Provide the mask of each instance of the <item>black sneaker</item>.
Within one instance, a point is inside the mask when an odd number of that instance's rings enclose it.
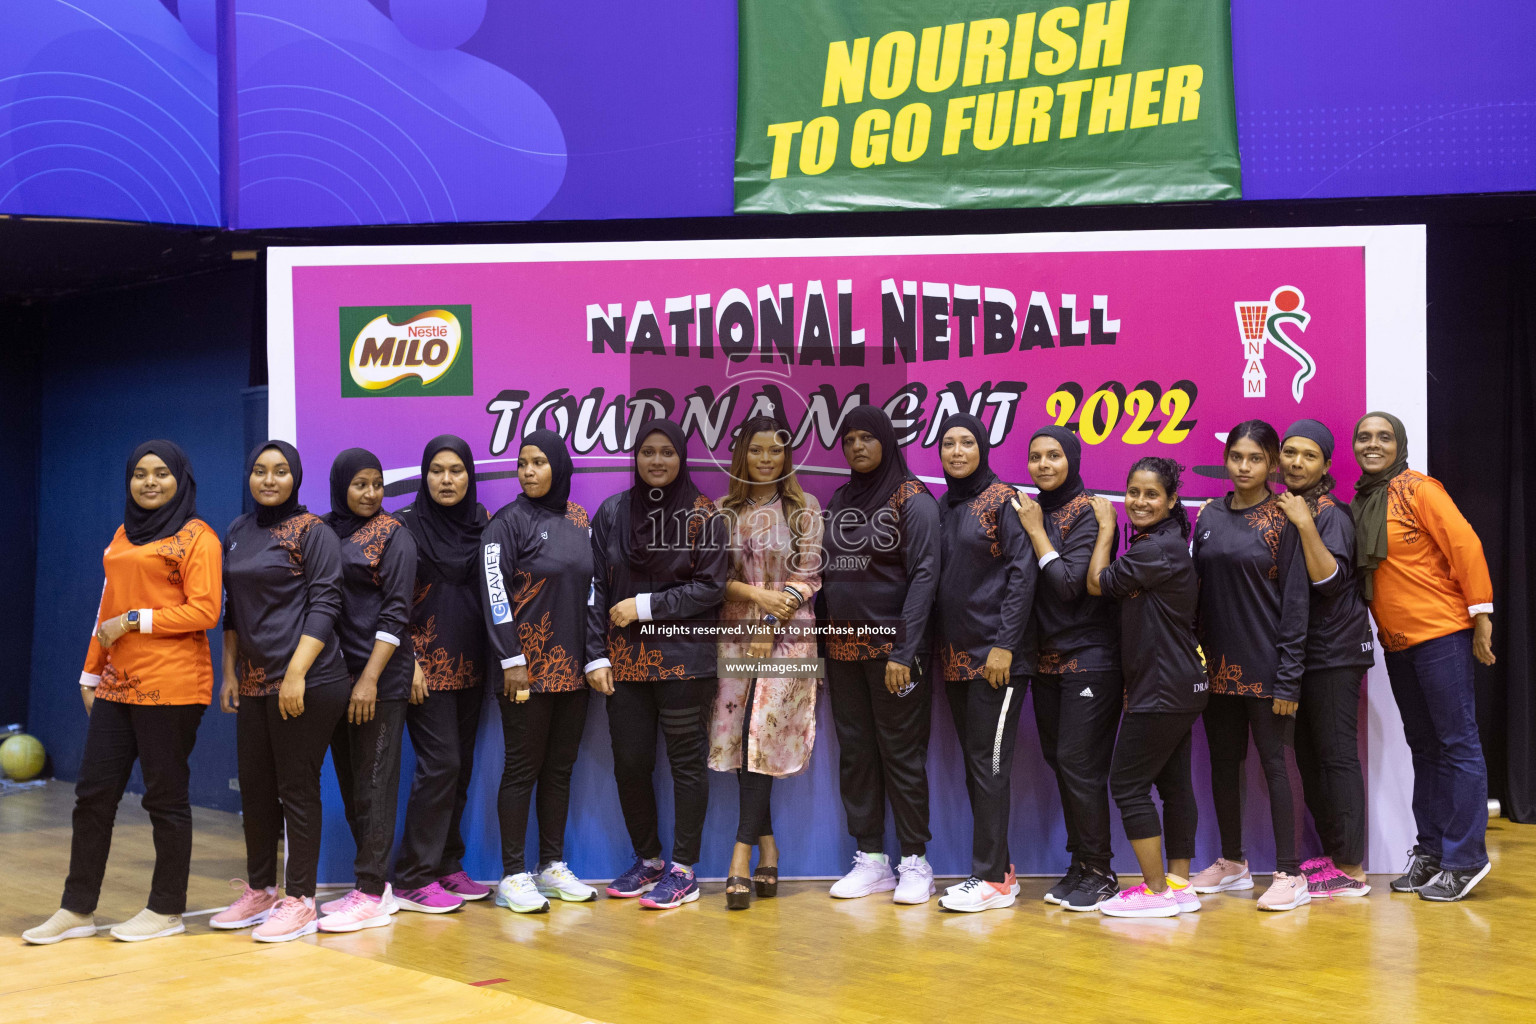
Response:
[[[1065,910],[1083,912],[1095,911],[1102,902],[1114,898],[1119,890],[1117,877],[1113,875],[1105,875],[1095,870],[1084,871],[1081,880],[1075,890],[1062,900],[1060,904]]]
[[[1489,873],[1492,864],[1485,864],[1481,869],[1462,871],[1443,870],[1418,891],[1419,899],[1437,902],[1453,902],[1461,900],[1469,894],[1475,885]]]
[[[1392,891],[1404,893],[1417,892],[1430,882],[1440,871],[1439,863],[1431,858],[1416,846],[1409,853],[1409,860],[1402,876],[1392,881],[1389,886]]]
[[[1085,871],[1084,867],[1077,863],[1073,863],[1068,872],[1051,888],[1042,896],[1045,902],[1059,905],[1076,890],[1084,877]]]

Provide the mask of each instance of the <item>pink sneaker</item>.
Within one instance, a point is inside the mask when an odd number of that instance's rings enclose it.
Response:
[[[1316,897],[1325,897],[1329,899],[1344,897],[1363,897],[1371,891],[1371,886],[1354,878],[1335,868],[1310,875],[1307,879],[1309,893]]]
[[[1225,891],[1248,890],[1253,888],[1253,881],[1246,862],[1235,862],[1219,857],[1213,864],[1192,876],[1188,881],[1197,893],[1206,894],[1218,893]]]
[[[325,905],[336,909],[329,910],[319,922],[318,927],[320,931],[330,933],[342,933],[386,926],[392,922],[384,896],[376,897],[355,889],[341,899]]]
[[[244,880],[235,879],[230,882],[232,888],[239,890],[241,894],[234,903],[210,919],[210,927],[221,930],[234,930],[260,924],[266,921],[272,909],[280,901],[275,892],[250,888]]]
[[[1302,862],[1299,868],[1299,873],[1309,879],[1320,873],[1337,870],[1337,866],[1332,858],[1327,855]]]
[[[328,915],[336,913],[347,903],[358,890],[354,888],[343,894],[342,896],[319,905],[319,910],[322,915]]]
[[[314,933],[317,929],[316,915],[313,898],[289,897],[283,899],[273,908],[266,922],[257,927],[253,933],[254,940],[264,942],[286,942]]]
[[[1173,894],[1180,914],[1199,912],[1202,904],[1192,885],[1185,881],[1177,879],[1176,876],[1167,876],[1170,890]]]
[[[394,901],[398,904],[399,909],[423,913],[440,914],[455,911],[463,906],[464,901],[461,897],[447,891],[436,881],[420,888],[408,890],[401,890],[394,893]]]
[[[493,889],[470,879],[466,872],[460,870],[438,879],[438,885],[448,892],[458,896],[465,901],[477,901],[485,898],[491,894]]]
[[[1302,875],[1290,875],[1277,871],[1273,874],[1271,887],[1257,900],[1257,909],[1265,911],[1286,911],[1295,909],[1310,902],[1311,898],[1308,887],[1308,880]]]
[[[1114,897],[1101,903],[1098,908],[1099,912],[1107,916],[1126,918],[1162,918],[1175,917],[1181,912],[1172,886],[1162,893],[1153,893],[1144,884],[1120,892]]]

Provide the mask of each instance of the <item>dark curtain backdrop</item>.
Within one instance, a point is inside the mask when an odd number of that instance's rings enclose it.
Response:
[[[1433,228],[1429,231],[1428,332],[1430,465],[1484,541],[1495,588],[1494,643],[1497,665],[1477,670],[1479,720],[1490,773],[1490,795],[1500,798],[1506,815],[1515,822],[1536,822],[1536,700],[1531,689],[1536,647],[1532,634],[1536,574],[1531,517],[1536,514],[1536,392],[1536,224],[1525,222]]]

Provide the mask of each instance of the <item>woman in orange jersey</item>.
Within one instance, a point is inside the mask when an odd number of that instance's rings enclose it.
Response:
[[[70,869],[59,911],[45,923],[22,934],[27,943],[46,944],[95,934],[94,912],[104,874],[116,810],[137,759],[146,785],[143,806],[151,818],[156,858],[147,908],[110,932],[124,942],[151,939],[181,933],[192,845],[192,821],[188,795],[189,759],[202,715],[211,699],[213,675],[206,630],[218,624],[221,602],[221,543],[213,530],[196,516],[196,486],[186,454],[171,441],[153,440],[138,446],[126,464],[126,516],[103,556],[105,580],[97,621],[80,681],[89,724],[76,790]]]
[[[1351,507],[1358,538],[1356,557],[1365,597],[1376,621],[1394,696],[1399,708],[1414,767],[1413,808],[1418,836],[1404,875],[1390,884],[1395,892],[1418,892],[1422,899],[1438,902],[1460,901],[1490,869],[1484,840],[1487,820],[1487,774],[1476,723],[1472,658],[1492,666],[1492,585],[1480,540],[1439,482],[1407,467],[1408,439],[1401,420],[1384,412],[1370,412],[1358,422],[1352,443],[1362,472]]]

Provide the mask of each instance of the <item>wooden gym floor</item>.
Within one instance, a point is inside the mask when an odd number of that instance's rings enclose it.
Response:
[[[724,911],[721,883],[707,883],[701,901],[673,912],[642,912],[629,900],[555,905],[549,915],[517,916],[484,902],[445,916],[400,914],[389,928],[270,946],[207,929],[205,914],[188,918],[188,935],[136,945],[97,938],[29,948],[16,936],[55,910],[68,859],[71,786],[52,782],[42,789],[0,798],[0,1007],[7,1024],[132,1021],[505,1021],[559,1024],[587,1020],[641,1024],[954,1021],[1299,1022],[1531,1021],[1536,1018],[1530,920],[1536,909],[1536,829],[1496,820],[1488,832],[1494,871],[1463,904],[1435,905],[1388,892],[1384,875],[1366,900],[1320,901],[1294,912],[1270,915],[1253,910],[1254,892],[1207,897],[1203,912],[1171,920],[1127,921],[1062,911],[1039,901],[1047,880],[1027,879],[1016,907],[969,916],[891,904],[884,896],[842,903],[827,898],[824,883],[784,883],[780,895],[739,914]],[[115,923],[141,909],[153,859],[147,819],[131,797],[122,807],[97,921]],[[188,907],[208,910],[228,903],[227,879],[241,875],[243,851],[237,816],[199,809]]]

